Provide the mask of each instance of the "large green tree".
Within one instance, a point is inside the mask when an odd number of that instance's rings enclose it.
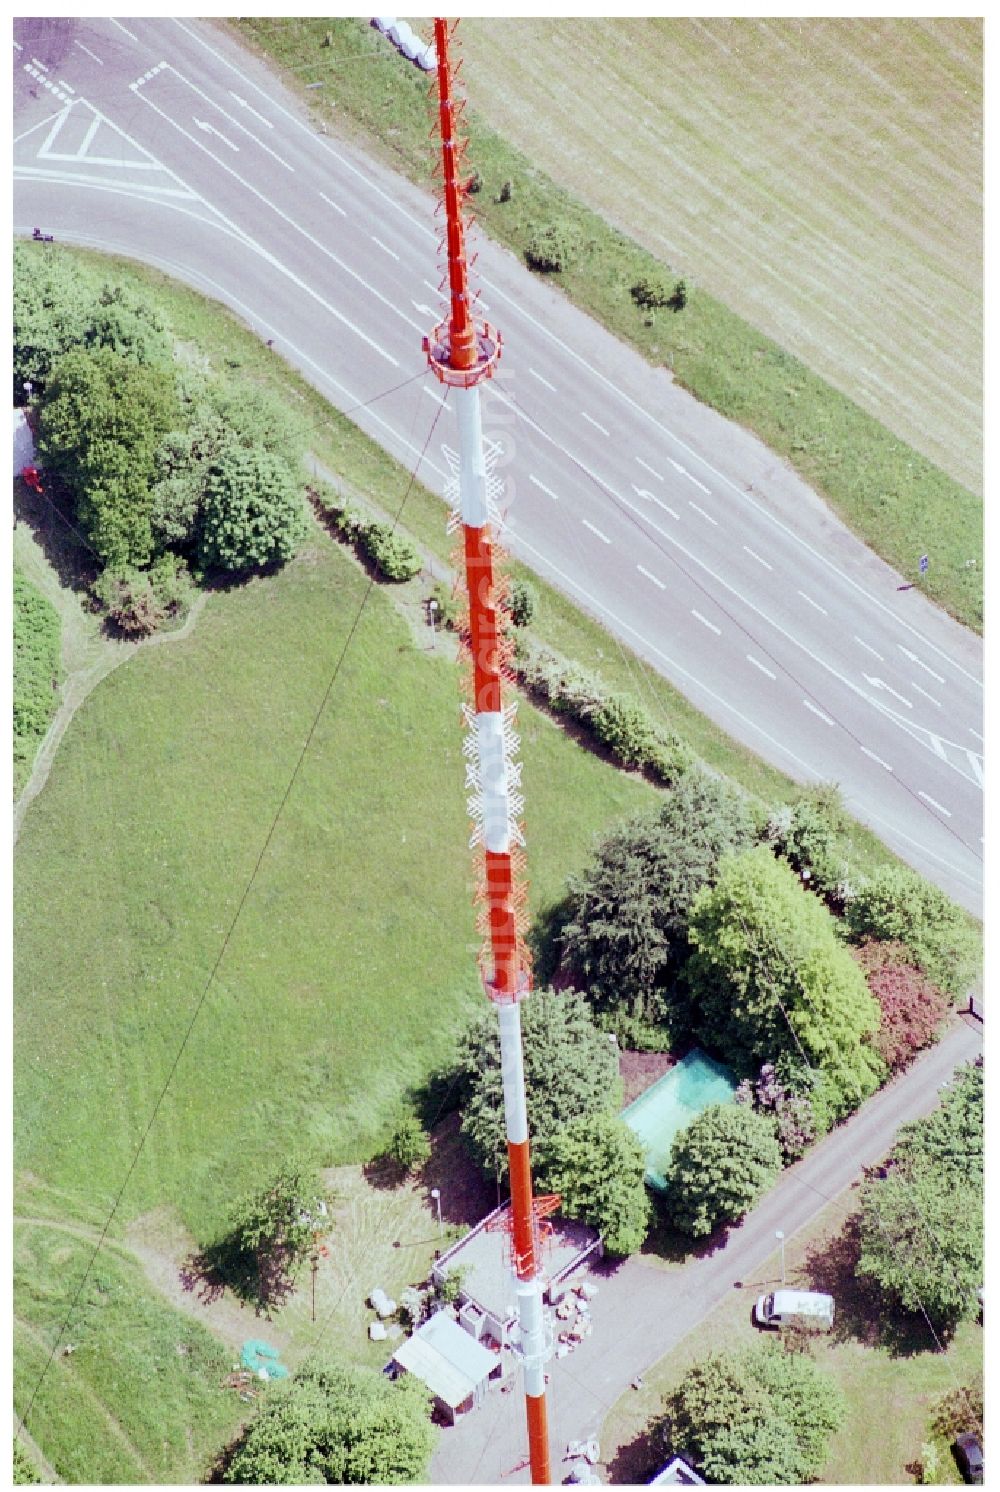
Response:
[[[885,1067],[865,1038],[878,1028],[880,1015],[860,970],[837,936],[836,923],[824,905],[801,886],[793,871],[762,847],[723,862],[716,884],[701,891],[692,908],[689,932],[695,951],[685,969],[703,1035],[746,1075],[784,1055],[822,1072],[836,1091],[839,1114],[849,1112],[876,1089]]]
[[[710,1483],[738,1485],[799,1485],[814,1480],[825,1462],[830,1436],[844,1422],[844,1400],[835,1383],[806,1355],[787,1353],[774,1343],[708,1357],[694,1366],[664,1403],[669,1444],[696,1464]]]
[[[294,1484],[385,1485],[424,1483],[435,1437],[428,1393],[419,1382],[408,1375],[394,1384],[377,1370],[312,1361],[297,1371],[293,1380],[270,1391],[267,1401],[229,1457],[224,1474],[225,1482],[252,1485]]]
[[[248,1293],[251,1288],[265,1307],[280,1302],[290,1289],[295,1271],[327,1230],[327,1194],[315,1170],[291,1163],[275,1174],[262,1188],[239,1199],[232,1208],[226,1235],[212,1252],[235,1289]]]
[[[668,1209],[675,1226],[695,1237],[710,1234],[718,1224],[738,1221],[760,1198],[781,1171],[782,1156],[772,1119],[741,1104],[716,1104],[705,1109],[675,1137],[665,1178],[668,1186]]]
[[[228,441],[207,471],[201,502],[198,544],[201,565],[238,573],[292,558],[306,533],[307,525],[304,495],[286,461],[263,448],[248,449]]]
[[[846,904],[845,917],[854,941],[870,938],[903,943],[916,963],[941,990],[955,998],[967,993],[970,982],[975,976],[981,954],[981,943],[966,914],[939,889],[906,867],[885,866],[874,873]]]
[[[657,815],[638,818],[613,831],[599,847],[592,866],[570,885],[572,914],[562,933],[564,964],[597,1010],[612,1016],[619,1012],[641,1021],[663,1021],[676,1013],[671,989],[680,963],[687,950],[686,928],[690,906],[697,892],[714,877],[721,857],[749,845],[753,830],[746,802],[733,788],[695,767],[679,776]]]
[[[598,1030],[586,1002],[579,994],[537,990],[521,1004],[526,1100],[530,1132],[536,1147],[545,1144],[561,1129],[579,1116],[618,1112],[622,1093],[617,1051],[606,1034]],[[498,1021],[494,1007],[483,1009],[461,1041],[455,1072],[462,1096],[462,1131],[479,1163],[491,1174],[507,1175],[507,1160]]]
[[[607,1253],[621,1257],[635,1253],[644,1243],[650,1223],[650,1205],[644,1182],[645,1161],[642,1146],[631,1129],[616,1115],[602,1113],[578,1117],[535,1150],[535,1171],[539,1186],[562,1196],[561,1213],[599,1230]]]
[[[32,398],[38,398],[44,391],[53,362],[83,340],[98,291],[96,279],[73,258],[55,246],[16,243],[14,248],[13,279],[13,367],[15,404],[25,403],[24,381],[33,383]]]

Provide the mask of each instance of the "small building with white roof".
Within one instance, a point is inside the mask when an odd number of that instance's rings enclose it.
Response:
[[[499,1353],[488,1348],[457,1323],[449,1311],[443,1310],[436,1313],[397,1348],[391,1361],[396,1372],[410,1372],[427,1386],[443,1414],[451,1423],[480,1404],[485,1396],[490,1381],[501,1378],[502,1365]]]

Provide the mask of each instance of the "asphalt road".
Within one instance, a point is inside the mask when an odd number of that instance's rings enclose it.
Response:
[[[982,642],[931,606],[837,523],[809,489],[759,442],[690,398],[494,245],[481,240],[476,268],[485,314],[505,335],[501,373],[484,395],[484,426],[506,486],[506,540],[511,550],[561,587],[652,666],[640,695],[662,674],[732,735],[801,782],[837,781],[851,810],[904,858],[978,915],[982,913]],[[226,303],[331,400],[410,467],[438,419],[418,475],[443,494],[454,418],[429,374],[421,379],[421,340],[441,308],[433,199],[315,127],[261,65],[209,22],[128,19],[14,20],[14,225],[21,234],[38,225],[61,240],[116,251],[157,266]]]

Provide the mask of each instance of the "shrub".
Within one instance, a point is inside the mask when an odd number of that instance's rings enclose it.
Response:
[[[461,601],[451,587],[442,582],[437,582],[432,590],[427,602],[430,609],[430,602],[437,603],[433,615],[435,626],[442,626],[449,630],[455,630],[461,611]]]
[[[172,361],[172,343],[168,328],[158,308],[139,294],[122,286],[104,285],[89,316],[83,343],[89,347],[110,347],[120,356],[134,363],[169,367]]]
[[[671,302],[671,292],[660,278],[652,276],[642,278],[631,286],[630,294],[638,307],[645,309],[655,309],[667,307]]]
[[[781,1076],[773,1063],[766,1063],[761,1068],[756,1082],[748,1079],[740,1084],[736,1092],[737,1101],[752,1104],[756,1111],[772,1118],[784,1162],[788,1164],[799,1158],[817,1137],[818,1126],[815,1112],[807,1097],[794,1089],[790,1083]]]
[[[239,573],[291,559],[308,530],[303,496],[286,461],[263,448],[249,449],[229,442],[219,454],[207,471],[198,536],[198,555],[201,566]]]
[[[19,571],[15,571],[13,589],[14,637],[13,727],[15,760],[28,761],[33,754],[35,745],[45,734],[57,707],[57,688],[61,673],[61,631],[59,615],[53,606]]]
[[[667,786],[693,762],[692,753],[678,737],[662,728],[645,709],[627,696],[617,695],[607,700],[592,713],[591,722],[595,735],[626,767],[650,770],[657,780]]]
[[[853,941],[858,942],[867,937],[904,944],[918,967],[944,992],[953,998],[964,995],[977,970],[980,950],[979,941],[966,916],[942,891],[905,867],[885,867],[872,874],[846,906],[845,917]]]
[[[131,639],[138,639],[154,633],[166,618],[167,610],[155,592],[149,572],[130,567],[118,570],[108,567],[93,586],[94,595],[104,608],[109,618],[124,636]]]
[[[916,1053],[934,1042],[949,1011],[950,1003],[945,995],[913,965],[903,944],[867,941],[853,953],[881,1010],[881,1023],[870,1040],[890,1070],[895,1072],[908,1065]]]
[[[14,1485],[32,1485],[41,1483],[41,1478],[19,1439],[15,1438],[13,1445],[13,1472],[12,1479]]]
[[[754,1206],[780,1173],[782,1161],[773,1121],[740,1104],[715,1104],[705,1109],[675,1137],[666,1174],[669,1213],[675,1226],[694,1237],[709,1235],[719,1223],[735,1222]]]
[[[818,793],[811,793],[802,797],[792,806],[783,805],[772,814],[767,826],[766,835],[776,854],[780,854],[812,889],[827,897],[834,897],[847,878],[848,866],[838,847],[838,838],[844,821],[842,808],[828,797]]]
[[[535,1166],[541,1187],[562,1197],[561,1213],[599,1230],[607,1253],[623,1258],[638,1251],[644,1243],[650,1222],[650,1205],[644,1182],[645,1163],[643,1147],[629,1126],[617,1115],[600,1113],[578,1117],[553,1135],[545,1145],[536,1148]]]
[[[385,1153],[388,1159],[405,1172],[417,1170],[431,1158],[431,1144],[429,1135],[415,1115],[409,1114],[402,1118],[395,1130]]]
[[[556,273],[565,269],[570,259],[572,245],[570,235],[565,226],[560,224],[552,224],[532,230],[524,250],[524,258],[529,268],[542,273]]]
[[[534,617],[537,609],[538,599],[537,589],[529,582],[518,577],[511,581],[508,598],[508,605],[512,621],[516,627],[523,628],[529,626]]]
[[[61,250],[41,252],[34,245],[17,242],[13,254],[13,394],[15,406],[25,404],[24,382],[29,381],[33,384],[32,397],[37,398],[44,393],[52,364],[83,340],[89,315],[97,295],[97,282],[91,272]]]
[[[412,578],[420,572],[422,565],[420,554],[413,543],[403,535],[395,531],[391,525],[383,522],[372,522],[362,527],[360,539],[363,550],[385,579],[395,582],[403,582]]]

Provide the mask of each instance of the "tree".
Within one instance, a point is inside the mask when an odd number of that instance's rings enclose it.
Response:
[[[315,1245],[318,1236],[327,1230],[327,1207],[325,1191],[316,1173],[298,1165],[291,1165],[280,1171],[261,1189],[240,1199],[230,1215],[229,1228],[221,1251],[227,1256],[232,1282],[238,1285],[240,1277],[252,1270],[256,1276],[257,1292],[262,1303],[267,1305],[279,1300],[288,1292],[295,1271]]]
[[[729,1060],[746,1074],[784,1054],[824,1073],[837,1096],[838,1116],[854,1108],[875,1090],[885,1069],[864,1037],[878,1029],[878,1010],[853,959],[837,938],[836,924],[825,906],[801,887],[793,871],[762,847],[723,862],[716,884],[700,892],[691,909],[689,936],[696,949],[685,969],[703,1037],[725,1052]]]
[[[535,1146],[544,1145],[557,1131],[579,1116],[618,1111],[622,1091],[616,1049],[606,1035],[598,1030],[584,999],[572,991],[559,994],[549,990],[537,990],[521,1005],[525,1085],[529,1127]],[[490,1174],[507,1175],[507,1160],[497,1012],[492,1006],[481,1013],[463,1039],[456,1065],[456,1076],[464,1098],[462,1130],[479,1164]]]
[[[596,1010],[611,1016],[621,1012],[634,1019],[653,1021],[675,1019],[685,1006],[678,1006],[675,977],[687,950],[687,919],[696,893],[714,878],[721,857],[749,844],[753,830],[744,800],[725,783],[694,767],[678,776],[658,815],[638,818],[613,831],[599,847],[592,867],[569,884],[573,913],[562,934],[563,966],[579,981]]]
[[[903,1126],[886,1166],[866,1179],[861,1196],[861,1249],[858,1271],[875,1279],[884,1291],[907,1310],[925,1312],[938,1329],[947,1332],[978,1311],[977,1289],[982,1285],[984,1256],[983,1223],[984,1087],[982,1065],[961,1068],[940,1105],[930,1116]]]
[[[64,478],[76,498],[78,515],[95,550],[112,566],[120,569],[147,563],[152,551],[149,489],[158,442],[178,417],[172,374],[160,368],[135,364],[108,347],[70,351],[53,364],[40,412],[38,446],[41,461]]]
[[[398,1123],[385,1153],[387,1158],[404,1172],[408,1172],[418,1169],[431,1158],[431,1144],[429,1135],[415,1115],[407,1114]]]
[[[772,1063],[764,1063],[756,1080],[745,1079],[738,1087],[735,1095],[736,1101],[752,1105],[756,1112],[769,1116],[773,1119],[776,1135],[784,1162],[789,1163],[799,1158],[817,1137],[819,1127],[816,1113],[806,1094],[797,1090],[783,1073]]]
[[[161,313],[151,299],[121,285],[105,285],[97,297],[89,314],[83,340],[87,347],[109,347],[126,360],[142,364],[170,367],[172,359],[172,344],[168,329]]]
[[[765,832],[772,846],[808,884],[808,888],[833,899],[847,881],[848,867],[838,842],[848,832],[849,826],[839,793],[835,787],[827,785],[808,790],[791,806],[782,804],[771,816]]]
[[[870,1040],[891,1072],[895,1072],[907,1066],[916,1053],[935,1042],[951,1007],[948,999],[912,962],[903,944],[867,940],[853,953],[881,1012],[880,1026]]]
[[[980,942],[965,913],[940,890],[908,868],[888,866],[876,871],[846,904],[845,915],[852,939],[858,943],[865,937],[904,943],[916,964],[936,986],[955,999],[965,993],[976,973],[980,955]]]
[[[674,1138],[665,1178],[668,1186],[668,1205],[672,1222],[683,1231],[695,1237],[709,1235],[719,1223],[735,1222],[754,1206],[780,1173],[782,1161],[773,1121],[741,1104],[713,1105],[704,1110]]]
[[[29,380],[33,386],[32,395],[35,399],[44,392],[52,364],[83,339],[97,292],[95,279],[78,262],[60,250],[39,252],[36,246],[19,242],[14,245],[13,310],[14,346],[13,350],[14,404],[25,404],[24,382]]]
[[[436,1434],[430,1420],[430,1396],[419,1382],[408,1375],[394,1384],[375,1369],[341,1366],[326,1362],[308,1361],[287,1384],[277,1386],[230,1455],[223,1476],[224,1482],[254,1485],[285,1484],[398,1485],[424,1482]]]
[[[541,1146],[536,1146],[535,1169],[540,1187],[562,1196],[561,1213],[600,1231],[607,1253],[623,1257],[636,1252],[644,1243],[650,1222],[650,1205],[644,1182],[645,1161],[642,1146],[631,1129],[616,1114],[602,1113],[577,1117]]]
[[[304,499],[285,460],[261,448],[249,449],[228,441],[207,471],[200,513],[199,558],[202,565],[239,573],[292,558],[307,531]]]
[[[825,1464],[830,1436],[844,1421],[844,1401],[838,1386],[806,1355],[787,1353],[775,1344],[710,1356],[695,1365],[665,1402],[667,1432],[672,1446],[697,1464],[709,1482],[740,1485],[797,1485],[813,1480]]]

